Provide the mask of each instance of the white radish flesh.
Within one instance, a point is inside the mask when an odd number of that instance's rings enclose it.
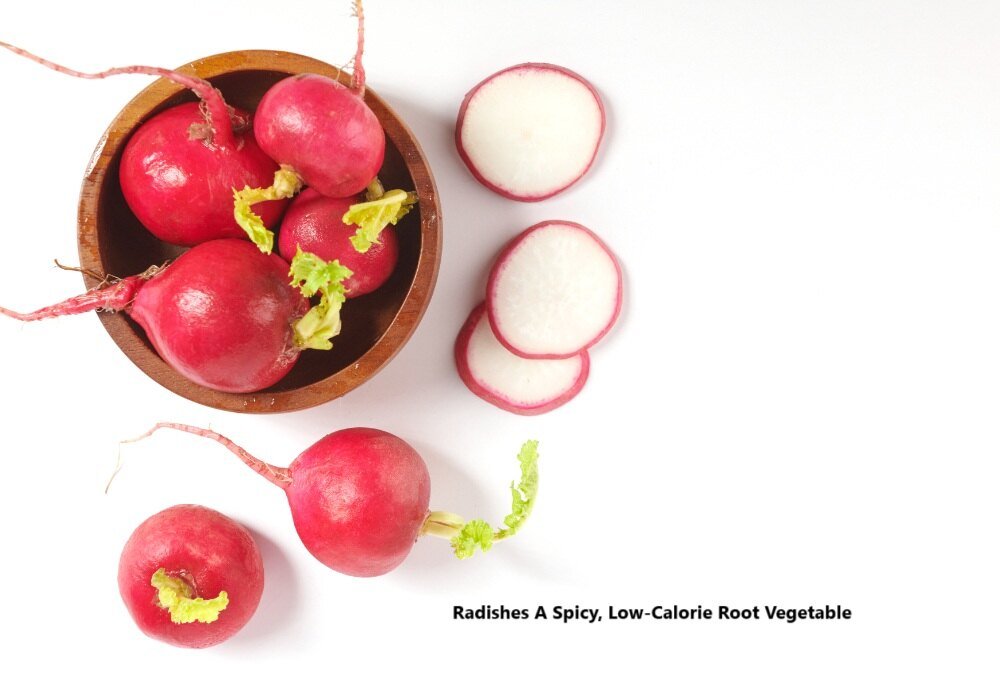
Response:
[[[530,415],[547,412],[569,401],[583,388],[589,373],[589,356],[585,351],[569,358],[557,360],[532,360],[519,357],[511,353],[500,344],[492,332],[483,304],[473,310],[459,335],[455,348],[455,357],[460,377],[473,393],[500,408],[517,414]]]
[[[603,105],[595,89],[583,78],[569,70],[549,64],[528,63],[512,67],[494,74],[479,84],[466,96],[459,113],[456,136],[459,153],[475,177],[483,184],[502,195],[516,200],[537,201],[551,196],[570,186],[586,173],[594,159],[604,132],[605,120]]]
[[[622,281],[620,268],[614,256],[604,243],[590,230],[574,222],[546,221],[527,229],[502,251],[491,271],[487,293],[487,306],[490,323],[497,338],[508,350],[524,358],[566,358],[592,346],[608,332],[618,316],[622,301]]]

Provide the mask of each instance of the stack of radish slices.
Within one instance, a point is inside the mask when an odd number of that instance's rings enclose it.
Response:
[[[545,221],[531,227],[512,240],[500,253],[490,272],[485,302],[474,309],[459,334],[454,351],[460,377],[473,393],[502,409],[522,415],[542,414],[570,401],[583,387],[589,374],[590,359],[588,349],[605,336],[617,320],[622,304],[622,273],[614,254],[592,231],[577,223],[564,221]]]

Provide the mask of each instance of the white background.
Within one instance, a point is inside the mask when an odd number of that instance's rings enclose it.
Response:
[[[1000,365],[1000,52],[1000,4],[990,1],[474,2],[368,0],[366,65],[370,85],[410,123],[433,166],[445,211],[445,247],[437,289],[420,329],[387,370],[342,400],[296,414],[251,417],[208,410],[163,390],[124,358],[93,316],[27,326],[0,322],[3,384],[2,629],[4,663],[28,674],[93,667],[108,675],[296,675],[575,675],[996,675]],[[526,437],[540,438],[542,485],[535,516],[515,540],[461,563],[441,541],[422,540],[399,570],[375,580],[355,580],[325,569],[298,543],[283,495],[211,443],[170,433],[124,450],[125,465],[108,497],[102,493],[122,438],[138,434],[159,419],[213,427],[280,465],[329,431],[374,425],[405,437],[424,454],[433,478],[432,507],[497,520],[504,515],[518,446]],[[519,230],[548,217],[579,220],[602,235],[624,263],[627,301],[619,326],[594,351],[591,381],[575,401],[543,417],[521,418],[495,409],[466,392],[452,367],[452,339],[481,293],[491,256]],[[2,303],[30,309],[80,291],[79,276],[54,270],[51,259],[75,260],[75,217],[80,179],[101,130],[148,79],[130,76],[98,83],[72,80],[2,53],[5,243],[0,255]],[[211,53],[246,48],[282,48],[343,65],[353,54],[354,25],[347,2],[175,1],[169,5],[95,0],[83,3],[6,3],[0,37],[84,70],[134,63],[174,66]],[[155,511],[183,501],[211,505],[249,526],[260,541],[268,574],[259,612],[241,634],[222,646],[194,654],[150,641],[138,632],[120,602],[115,579],[119,551],[135,525]],[[539,205],[510,202],[480,187],[461,165],[453,145],[454,116],[467,89],[499,68],[531,60],[559,63],[588,77],[605,97],[609,129],[598,161],[584,181]],[[851,622],[456,622],[452,604],[561,605],[591,606],[844,604],[855,612]]]

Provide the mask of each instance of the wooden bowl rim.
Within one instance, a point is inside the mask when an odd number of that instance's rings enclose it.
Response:
[[[382,123],[387,137],[400,153],[420,199],[420,249],[415,273],[400,307],[385,331],[359,359],[335,373],[317,382],[287,391],[234,394],[216,391],[191,382],[166,364],[121,315],[101,313],[100,320],[119,348],[146,374],[165,387],[184,398],[214,408],[236,412],[273,413],[296,411],[334,400],[359,386],[380,371],[402,348],[414,332],[427,307],[435,285],[441,257],[441,212],[434,179],[421,147],[406,124],[371,88],[366,88],[365,100]],[[186,88],[161,78],[150,84],[125,105],[99,140],[84,176],[78,212],[78,247],[82,268],[105,275],[97,231],[100,196],[97,187],[104,181],[111,160],[139,122],[158,106]],[[175,70],[207,79],[243,71],[266,71],[284,73],[317,73],[350,84],[350,74],[324,62],[294,53],[270,50],[246,50],[222,53],[195,60]],[[107,144],[117,130],[122,132],[111,148]],[[85,284],[93,282],[84,275]]]

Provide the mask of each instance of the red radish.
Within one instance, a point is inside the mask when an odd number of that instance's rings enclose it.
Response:
[[[27,322],[94,310],[125,311],[141,325],[160,356],[177,371],[196,383],[221,391],[241,393],[257,391],[271,386],[287,374],[304,348],[330,348],[329,338],[339,333],[339,308],[343,301],[342,286],[344,268],[303,256],[293,262],[291,271],[282,259],[261,254],[253,244],[244,240],[213,240],[190,249],[168,265],[90,291],[58,304],[25,315],[0,307],[0,313]],[[320,305],[311,310],[304,296],[313,296],[319,288],[325,293]],[[303,288],[301,293],[288,284],[290,274],[295,285]],[[309,276],[309,284],[301,284]]]
[[[566,359],[552,360],[522,358],[511,353],[497,341],[488,322],[485,303],[473,310],[458,336],[455,347],[455,358],[459,375],[468,388],[476,395],[499,408],[521,415],[533,415],[548,412],[570,401],[585,385],[589,372],[590,360],[586,350]]]
[[[282,166],[271,187],[263,188],[246,187],[234,193],[233,217],[264,252],[271,252],[273,236],[252,208],[259,201],[294,195],[305,183],[328,198],[349,198],[367,189],[376,196],[344,213],[344,222],[360,226],[354,246],[363,253],[388,223],[396,224],[417,197],[399,189],[384,193],[376,177],[384,161],[385,135],[377,116],[364,102],[365,74],[362,62],[364,43],[364,16],[361,0],[354,0],[358,22],[358,39],[351,86],[347,87],[336,80],[317,74],[299,74],[279,81],[264,94],[255,113],[254,133],[259,146]]]
[[[262,594],[264,582],[263,561],[253,538],[246,529],[222,513],[199,505],[177,505],[160,512],[145,520],[133,533],[124,547],[119,564],[118,583],[122,599],[140,630],[152,638],[177,646],[195,648],[209,647],[225,641],[245,626],[256,610]]]
[[[618,317],[622,303],[622,275],[617,261],[610,249],[590,230],[577,223],[565,221],[545,221],[529,228],[508,244],[500,254],[491,271],[487,291],[487,307],[490,324],[499,342],[513,353],[524,358],[568,358],[592,346],[608,332]]]
[[[352,239],[355,235],[355,230],[344,223],[344,216],[356,201],[356,197],[340,198],[325,197],[312,188],[307,188],[295,198],[286,213],[278,235],[278,248],[282,257],[291,260],[299,249],[312,253],[327,261],[337,260],[352,271],[353,275],[344,282],[346,298],[353,298],[372,292],[383,284],[391,275],[398,260],[399,249],[397,237],[392,229],[385,230],[366,252],[362,253],[357,250]]]
[[[508,198],[523,201],[540,201],[563,191],[582,177],[593,163],[605,129],[605,113],[600,96],[591,84],[581,76],[562,67],[544,63],[524,63],[499,71],[476,85],[466,96],[459,111],[456,130],[456,144],[460,155],[476,179],[492,190]]]
[[[386,138],[377,117],[364,102],[365,74],[362,63],[364,43],[364,16],[361,0],[356,0],[355,9],[358,20],[358,38],[351,87],[347,87],[335,80],[315,74],[301,74],[279,81],[267,91],[258,106],[254,124],[254,133],[261,148],[281,165],[293,169],[305,182],[327,197],[348,197],[361,192],[374,180],[383,162]]]
[[[362,577],[380,576],[394,569],[406,558],[417,538],[425,534],[449,539],[459,559],[472,556],[477,548],[488,551],[495,542],[514,535],[531,513],[537,491],[537,441],[525,442],[518,457],[522,475],[520,483],[512,488],[513,511],[504,519],[505,528],[495,531],[482,520],[465,521],[455,514],[429,511],[430,479],[423,459],[407,442],[387,432],[370,428],[351,428],[329,434],[300,454],[286,469],[264,463],[227,438],[209,430],[173,423],[159,423],[135,442],[167,427],[215,440],[237,455],[245,464],[286,493],[295,527],[306,548],[325,565],[342,573]]]
[[[121,188],[127,203],[141,223],[157,238],[176,245],[189,246],[219,238],[243,237],[243,231],[233,219],[232,192],[234,188],[271,182],[279,166],[258,147],[252,134],[250,115],[227,106],[220,92],[205,80],[165,69],[146,66],[129,66],[96,73],[83,73],[54,63],[1,41],[0,46],[58,72],[85,79],[100,79],[120,74],[140,74],[160,76],[189,88],[201,98],[201,104],[188,103],[167,109],[148,120],[130,138],[123,153],[119,171]],[[286,200],[272,200],[257,207],[263,223],[268,229],[278,225]]]

